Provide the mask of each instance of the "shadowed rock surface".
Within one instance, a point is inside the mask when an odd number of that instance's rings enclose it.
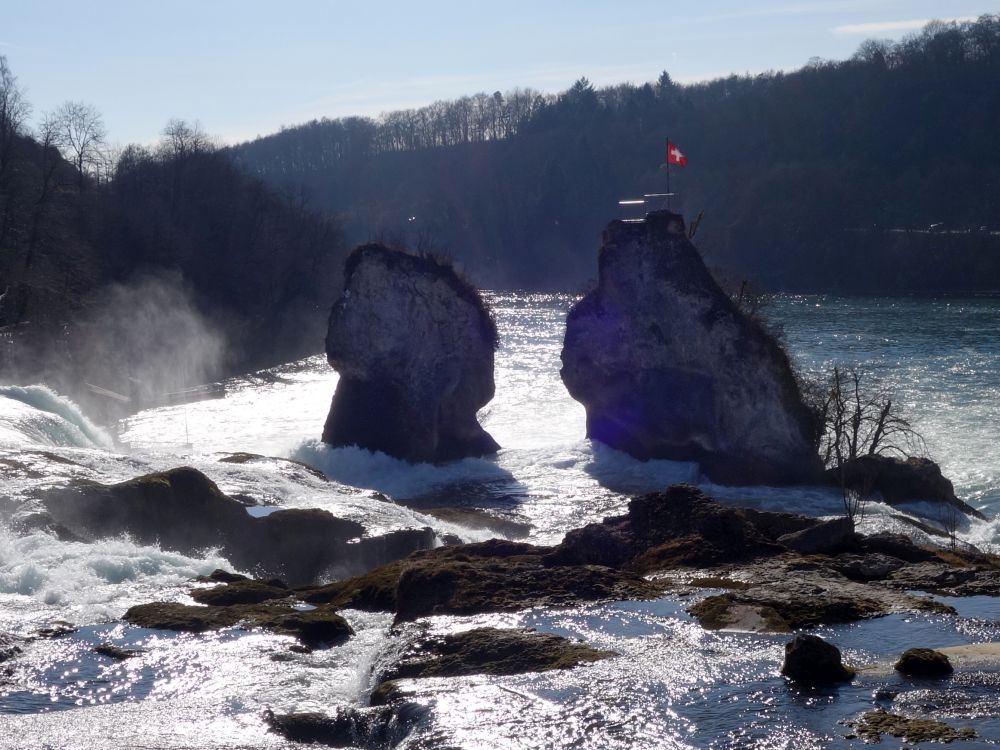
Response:
[[[912,719],[879,709],[862,715],[857,721],[849,723],[861,739],[868,743],[880,743],[883,734],[899,738],[909,742],[936,742],[949,743],[956,740],[969,740],[977,738],[976,731],[967,728],[957,729],[941,721],[926,718]]]
[[[784,660],[780,673],[804,685],[817,685],[848,681],[855,675],[855,671],[843,665],[840,650],[835,646],[814,635],[807,634],[797,636],[785,646]]]
[[[238,625],[247,628],[260,628],[280,634],[294,636],[307,646],[334,645],[342,643],[354,634],[346,620],[334,612],[332,607],[320,607],[307,611],[293,610],[287,602],[250,605],[208,606],[193,606],[168,602],[155,602],[131,607],[122,619],[139,627],[199,633]]]
[[[928,677],[932,678],[945,677],[952,674],[954,670],[947,655],[935,650],[926,648],[911,648],[904,652],[894,666],[897,671],[910,677]]]
[[[298,594],[309,603],[328,603],[334,606],[395,612],[398,622],[436,614],[472,614],[492,612],[511,612],[535,606],[566,606],[580,602],[654,598],[664,590],[664,584],[646,580],[638,574],[601,565],[551,565],[544,558],[553,548],[500,540],[438,548],[415,553],[406,559],[392,563],[351,579],[299,590]]]
[[[672,571],[689,570],[688,585],[730,590],[707,598],[689,609],[705,627],[776,632],[906,612],[953,612],[952,608],[928,598],[911,595],[910,590],[942,591],[955,595],[1000,594],[1000,561],[988,555],[919,547],[904,536],[887,534],[865,537],[848,531],[844,522],[724,506],[690,485],[675,485],[662,492],[632,498],[628,513],[569,532],[560,545],[551,548],[500,540],[425,550],[353,578],[295,591],[306,602],[394,612],[400,622],[431,615],[515,611],[533,606],[562,606],[585,601],[652,598],[683,579]],[[781,541],[808,542],[806,554],[787,547]],[[650,581],[642,574],[663,574]]]
[[[449,677],[476,674],[508,675],[562,669],[611,657],[614,653],[596,649],[560,636],[529,631],[492,628],[478,628],[458,633],[417,640],[400,660],[380,676],[379,682],[410,678],[435,677]]]
[[[341,374],[323,433],[323,441],[337,447],[355,445],[414,462],[436,462],[495,453],[500,447],[477,422],[476,413],[494,396],[494,352],[497,342],[497,330],[484,301],[473,287],[461,279],[450,266],[429,257],[412,255],[374,243],[356,248],[346,261],[344,291],[331,310],[326,345],[327,361]]]
[[[887,504],[894,505],[914,501],[927,501],[949,506],[964,514],[981,519],[985,518],[983,514],[955,496],[953,483],[943,475],[938,464],[928,458],[916,457],[903,458],[879,455],[865,455],[849,461],[840,469],[831,469],[826,472],[827,481],[839,486],[842,481],[849,488],[862,489],[879,494]]]
[[[627,515],[607,518],[601,522],[568,532],[563,541],[546,558],[547,563],[560,565],[589,563],[649,572],[683,566],[703,566],[772,556],[787,550],[778,540],[810,529],[826,527],[822,521],[792,514],[758,512],[722,505],[692,485],[673,485],[664,491],[635,497],[630,501]],[[836,539],[824,534],[827,542],[843,545],[846,538],[838,532]]]
[[[339,707],[331,714],[308,712],[278,715],[268,711],[265,718],[271,730],[293,742],[325,745],[330,747],[379,748],[396,747],[407,734],[414,723],[428,710],[412,703],[403,706],[368,708]]]
[[[0,664],[21,653],[20,639],[6,634],[0,633]]]
[[[242,504],[222,493],[212,481],[194,468],[182,467],[111,485],[88,482],[49,491],[42,496],[45,507],[54,520],[85,540],[128,535],[141,544],[153,544],[188,555],[218,547],[235,566],[264,575],[278,575],[294,584],[307,584],[322,576],[341,576],[363,571],[433,544],[434,534],[430,528],[394,531],[379,537],[365,537],[365,527],[355,521],[340,519],[321,509],[283,509],[259,518],[249,515]]]
[[[696,249],[686,238],[682,216],[658,210],[641,222],[613,222],[606,228],[600,253],[598,286],[569,311],[560,374],[572,397],[587,409],[587,436],[641,459],[659,458],[698,461],[705,472],[716,481],[735,484],[804,482],[818,479],[821,468],[811,441],[813,420],[802,400],[787,357],[770,335],[740,312],[712,278]]]
[[[556,566],[544,564],[542,556],[549,549],[494,541],[484,543],[442,548],[429,553],[411,556],[400,572],[396,587],[396,617],[401,621],[437,614],[472,614],[490,612],[516,611],[534,606],[566,606],[583,601],[601,601],[651,598],[662,592],[662,586],[645,580],[639,575],[601,565],[578,565]]]
[[[821,557],[804,559],[789,555],[778,558],[712,570],[716,574],[739,574],[748,583],[745,587],[705,598],[688,609],[704,628],[764,632],[789,632],[794,629],[861,620],[893,613],[916,612],[955,613],[953,609],[930,598],[918,597],[885,585],[875,585],[851,581],[828,566]]]

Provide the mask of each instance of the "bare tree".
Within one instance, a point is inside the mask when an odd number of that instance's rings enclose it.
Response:
[[[5,56],[0,55],[0,181],[8,170],[12,158],[17,136],[21,134],[25,121],[30,113],[30,107],[17,83],[17,78],[13,74],[9,67]]]
[[[199,122],[190,123],[185,120],[176,118],[168,121],[162,132],[162,136],[159,146],[159,151],[162,156],[169,158],[181,158],[195,154],[214,150],[215,146],[212,137],[205,132]]]
[[[834,470],[840,485],[845,513],[855,524],[862,518],[872,493],[873,476],[865,473],[849,481],[846,467],[855,460],[866,456],[895,455],[906,457],[924,452],[924,444],[920,435],[900,412],[898,404],[888,390],[870,385],[871,374],[857,368],[842,369],[836,366],[827,384],[808,383],[801,390],[817,414],[816,446],[826,467]]]
[[[923,452],[925,442],[900,411],[891,394],[883,389],[869,386],[870,374],[856,368],[842,369],[835,367],[818,409],[823,427],[819,447],[820,455],[827,467],[838,468],[859,457],[891,454],[906,457]]]
[[[95,175],[101,161],[102,148],[105,144],[106,130],[101,115],[92,105],[81,102],[64,102],[51,116],[58,136],[58,143],[66,158],[73,162],[78,171],[79,189],[84,189],[87,175]]]

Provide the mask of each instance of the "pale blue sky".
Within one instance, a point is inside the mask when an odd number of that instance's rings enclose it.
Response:
[[[206,130],[232,143],[317,117],[368,114],[474,93],[527,86],[558,92],[583,75],[597,84],[653,81],[664,68],[683,83],[735,73],[798,68],[814,56],[833,59],[849,57],[865,37],[898,38],[931,18],[972,17],[998,9],[977,0],[766,0],[762,2],[714,1],[555,2],[512,0],[490,3],[448,1],[394,2],[211,0],[93,0],[89,2],[5,0],[0,29],[0,48],[31,100],[36,116],[69,99],[91,102],[102,112],[112,141],[151,143],[172,116],[200,121]]]

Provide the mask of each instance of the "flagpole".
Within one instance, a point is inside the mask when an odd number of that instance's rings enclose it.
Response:
[[[669,158],[666,166],[667,182],[667,210],[669,211],[671,207],[671,194],[670,179]]]
[[[667,185],[666,190],[667,194],[666,198],[667,210],[669,211],[671,207],[670,168],[670,142],[669,135],[666,139],[666,156],[665,161],[667,181]]]

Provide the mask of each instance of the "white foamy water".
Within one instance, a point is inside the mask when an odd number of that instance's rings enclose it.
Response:
[[[83,480],[114,482],[181,465],[196,466],[230,495],[260,506],[257,515],[278,507],[320,508],[363,523],[371,534],[425,525],[472,542],[494,534],[439,521],[419,510],[455,505],[530,525],[529,541],[554,544],[568,530],[623,511],[630,495],[700,478],[697,465],[665,461],[642,462],[584,439],[584,411],[565,391],[558,374],[565,313],[575,298],[564,295],[491,294],[502,338],[496,361],[496,396],[479,418],[503,447],[497,456],[442,465],[413,465],[356,448],[332,449],[317,441],[338,377],[319,356],[227,382],[226,399],[145,411],[122,422],[115,442],[68,401],[44,387],[0,388],[0,632],[30,633],[61,619],[82,627],[76,635],[31,647],[0,691],[0,747],[93,747],[290,746],[264,730],[261,710],[322,710],[363,700],[371,662],[388,637],[388,616],[348,613],[358,634],[347,647],[287,658],[288,639],[236,631],[204,636],[177,636],[125,627],[117,619],[132,604],[160,599],[186,601],[190,578],[230,564],[212,551],[193,558],[120,539],[91,543],[60,541],[44,531],[14,532],[10,526],[37,509],[37,490]],[[541,676],[430,682],[420,701],[438,708],[413,742],[435,738],[462,747],[726,747],[827,747],[846,706],[863,706],[874,687],[867,683],[839,703],[829,696],[819,725],[774,676],[781,639],[703,633],[674,601],[655,602],[529,613],[508,622],[574,635],[623,654],[594,668]],[[961,496],[988,513],[1000,507],[1000,467],[994,455],[1000,432],[1000,301],[993,298],[965,300],[861,300],[825,297],[786,297],[771,305],[771,318],[781,325],[795,361],[814,374],[836,365],[866,364],[892,388]],[[940,645],[994,635],[956,620],[920,620],[843,627],[830,632],[864,658],[882,658],[893,627]],[[731,504],[828,516],[842,512],[837,494],[821,487],[731,488],[702,483],[708,492]],[[89,649],[104,640],[149,652],[123,664],[100,662]],[[970,523],[960,534],[970,542],[988,546],[999,539],[996,521]],[[865,529],[913,530],[891,517],[900,511],[875,504]],[[240,452],[260,455],[233,463],[222,460]],[[928,509],[913,505],[911,515],[927,518]],[[467,627],[477,621],[459,619],[448,627]]]
[[[17,448],[30,443],[55,447],[74,447],[112,449],[113,442],[109,435],[91,422],[74,402],[56,393],[46,386],[34,385],[26,387],[12,386],[0,386],[0,447],[12,447]]]

